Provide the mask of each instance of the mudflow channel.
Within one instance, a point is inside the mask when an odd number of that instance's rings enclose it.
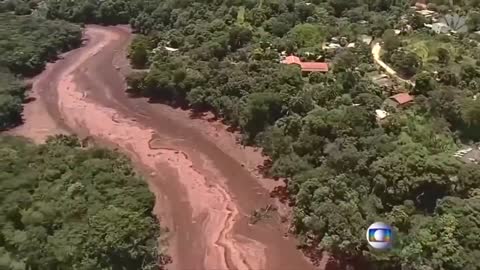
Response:
[[[224,147],[219,146],[220,138],[212,139],[202,131],[202,125],[192,125],[190,118],[177,115],[181,113],[158,104],[150,104],[144,99],[131,99],[126,96],[123,74],[128,66],[125,56],[125,50],[132,38],[128,29],[120,27],[87,26],[85,32],[85,45],[66,54],[56,63],[48,65],[46,70],[34,79],[32,94],[35,100],[25,106],[25,124],[13,132],[41,142],[46,135],[60,132],[91,136],[111,147],[115,147],[129,155],[139,169],[145,173],[150,189],[156,196],[155,215],[170,229],[171,235],[169,250],[174,262],[168,268],[183,270],[265,269],[280,270],[314,269],[296,248],[296,242],[290,237],[285,237],[285,227],[275,218],[249,226],[249,216],[254,210],[272,203],[268,190],[249,170]],[[208,127],[205,121],[204,128]]]

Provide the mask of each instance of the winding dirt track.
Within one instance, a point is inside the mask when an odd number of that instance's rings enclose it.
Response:
[[[375,42],[373,46],[372,47],[371,52],[373,56],[375,63],[376,63],[389,74],[394,77],[397,81],[408,84],[409,85],[414,86],[414,82],[401,78],[396,71],[383,61],[380,56],[381,54],[381,46],[379,42]]]
[[[258,154],[247,155],[248,149],[243,152],[236,147],[232,138],[216,138],[211,127],[200,121],[190,119],[186,113],[157,104],[151,104],[143,99],[129,99],[124,93],[125,86],[122,73],[127,65],[124,54],[125,49],[132,38],[128,28],[89,26],[85,30],[86,45],[67,54],[61,60],[48,66],[46,70],[34,80],[33,95],[38,99],[25,107],[25,125],[12,132],[41,141],[48,135],[59,132],[74,132],[83,136],[92,136],[110,146],[115,147],[131,156],[139,168],[149,175],[148,180],[150,188],[157,198],[155,213],[171,231],[169,252],[173,258],[173,264],[168,268],[184,270],[263,269],[281,270],[314,269],[297,249],[293,239],[285,237],[286,228],[281,224],[277,215],[254,225],[249,225],[249,216],[254,210],[272,203],[266,182],[261,183],[249,169],[259,161]]]

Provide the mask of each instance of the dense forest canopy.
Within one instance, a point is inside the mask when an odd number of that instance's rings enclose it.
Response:
[[[47,61],[54,60],[59,53],[69,50],[80,45],[81,39],[81,30],[79,26],[60,21],[45,20],[36,16],[17,16],[9,14],[0,14],[0,66],[8,67],[13,73],[32,76],[40,72],[44,67]]]
[[[37,74],[44,68],[47,62],[55,59],[59,53],[63,52],[80,45],[81,41],[81,27],[62,21],[53,21],[44,19],[37,16],[18,16],[7,13],[0,13],[0,131],[11,126],[17,124],[21,121],[22,103],[25,97],[25,92],[28,87],[18,77],[19,75],[30,76]]]
[[[288,188],[294,209],[293,225],[304,247],[321,252],[327,249],[335,258],[368,260],[370,269],[474,270],[480,268],[480,223],[480,167],[453,155],[456,150],[467,145],[475,148],[480,135],[480,99],[475,98],[480,91],[480,55],[476,31],[480,30],[480,1],[472,0],[457,1],[439,0],[429,1],[428,7],[440,14],[456,13],[466,18],[468,32],[451,35],[435,34],[424,26],[431,22],[409,9],[414,1],[400,0],[322,0],[302,1],[284,0],[220,0],[212,1],[190,0],[163,1],[155,0],[85,0],[77,1],[49,0],[42,2],[17,0],[2,2],[1,9],[27,14],[84,23],[129,23],[138,34],[129,51],[133,67],[140,69],[127,78],[129,94],[148,96],[154,100],[188,106],[197,111],[209,110],[229,124],[243,132],[245,143],[260,145],[272,160],[271,175],[288,179]],[[364,35],[382,39],[382,58],[396,69],[402,77],[416,82],[412,89],[402,85],[386,89],[374,82],[372,74],[378,73],[373,61],[369,44],[364,44]],[[390,223],[398,236],[392,252],[379,254],[369,249],[364,236],[367,226],[378,219]],[[375,110],[383,106],[385,100],[399,90],[409,90],[415,97],[415,103],[405,108],[384,107],[391,114],[381,122],[376,119]],[[296,54],[304,61],[324,61],[330,64],[330,72],[302,74],[298,67],[279,63],[282,55]],[[326,48],[327,43],[337,43],[336,49]]]
[[[137,176],[124,156],[108,150],[94,148],[90,149],[80,149],[80,142],[74,137],[58,136],[47,140],[46,144],[37,146],[20,139],[1,136],[0,142],[0,268],[16,270],[31,269],[159,269],[157,258],[163,255],[164,250],[157,249],[159,237],[164,235],[152,214],[154,199],[145,182]]]

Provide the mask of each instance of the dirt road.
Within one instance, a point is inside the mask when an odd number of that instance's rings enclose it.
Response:
[[[371,53],[372,53],[375,63],[376,63],[384,69],[389,75],[393,77],[400,82],[402,82],[409,85],[414,86],[414,84],[412,81],[401,78],[393,68],[392,68],[383,61],[380,56],[381,54],[381,46],[379,42],[376,42],[372,47]]]
[[[171,231],[170,252],[174,261],[170,268],[182,270],[265,269],[280,270],[314,269],[296,248],[296,242],[291,238],[284,237],[286,230],[277,214],[254,225],[249,225],[249,217],[254,210],[273,203],[268,191],[275,183],[261,182],[251,170],[261,158],[253,149],[240,150],[221,126],[205,125],[205,121],[190,119],[187,113],[156,104],[151,104],[143,99],[129,99],[124,92],[125,87],[122,72],[127,63],[123,53],[132,36],[126,28],[117,27],[87,26],[85,35],[88,40],[86,45],[65,55],[63,59],[51,65],[36,80],[33,91],[38,100],[27,105],[25,113],[26,127],[13,132],[41,141],[47,133],[45,129],[55,132],[61,130],[74,132],[82,136],[92,136],[108,145],[112,145],[131,156],[138,167],[147,174],[150,188],[157,198],[155,213]]]

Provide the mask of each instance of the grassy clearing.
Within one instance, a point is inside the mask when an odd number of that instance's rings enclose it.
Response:
[[[428,62],[437,61],[438,59],[437,52],[439,48],[443,48],[449,51],[449,53],[454,59],[458,54],[458,47],[452,43],[443,41],[438,38],[433,37],[428,35],[414,35],[406,39],[407,47],[410,50],[414,52],[423,60],[424,64]]]
[[[450,59],[448,66],[450,70],[458,74],[460,71],[462,65],[471,64],[475,64],[475,59],[473,54],[473,50],[469,49],[466,45],[459,42],[453,37],[438,35],[432,35],[424,33],[415,33],[405,37],[403,40],[406,45],[406,48],[416,53],[422,60],[424,69],[429,70],[437,70],[439,65],[438,50],[440,48],[445,48],[449,53]]]

